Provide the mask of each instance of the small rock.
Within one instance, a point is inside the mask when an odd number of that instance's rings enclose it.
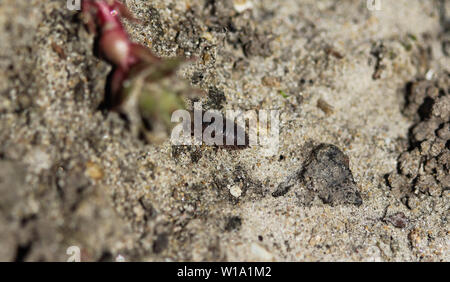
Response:
[[[253,4],[251,0],[233,0],[234,9],[239,13],[241,13],[247,10],[252,8],[253,6]]]
[[[268,76],[264,76],[261,81],[264,86],[271,87],[279,87],[280,85],[280,78],[276,77]]]
[[[325,114],[330,115],[334,112],[334,107],[324,100],[325,99],[319,98],[317,102],[317,107],[325,113]]]
[[[230,194],[236,198],[239,198],[241,196],[242,192],[241,188],[237,185],[234,185],[230,187]]]
[[[89,162],[86,164],[86,168],[85,172],[87,176],[94,180],[99,180],[103,178],[103,172],[101,168],[95,163],[91,162]]]
[[[398,212],[386,218],[385,221],[391,223],[394,227],[399,228],[404,228],[406,227],[408,223],[408,219],[403,212]]]
[[[302,173],[302,178],[309,190],[314,191],[325,204],[335,205],[344,204],[352,204],[360,207],[363,202],[357,186],[353,178],[352,173],[349,168],[349,161],[347,156],[336,146],[329,144],[321,144],[315,148],[309,161]]]

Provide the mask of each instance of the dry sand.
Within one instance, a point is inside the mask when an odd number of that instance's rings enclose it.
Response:
[[[280,111],[280,145],[276,156],[265,156],[259,147],[237,150],[209,147],[172,147],[169,140],[160,145],[146,144],[129,132],[126,122],[113,112],[102,112],[97,109],[103,98],[105,81],[111,67],[93,54],[93,35],[88,33],[76,13],[65,8],[66,1],[24,0],[2,0],[0,6],[0,260],[67,261],[67,247],[79,246],[84,261],[115,260],[119,254],[129,261],[416,261],[446,261],[450,260],[449,235],[448,134],[441,138],[444,145],[436,154],[444,157],[438,191],[431,194],[426,188],[415,192],[415,205],[410,205],[389,186],[385,175],[397,171],[399,156],[411,146],[409,130],[419,121],[403,113],[408,83],[417,79],[438,81],[448,104],[441,109],[448,129],[449,30],[448,25],[449,1],[384,0],[380,11],[369,11],[364,1],[254,0],[251,8],[238,14],[232,1],[126,0],[127,4],[143,23],[125,25],[134,40],[148,46],[159,56],[196,56],[197,60],[179,71],[178,75],[210,93],[202,100],[212,108],[243,110],[271,109]],[[330,171],[338,171],[331,180],[317,171],[306,173],[312,180],[304,180],[305,166],[324,165],[312,151],[321,143],[333,144],[344,154]],[[346,200],[325,186],[310,182],[339,183],[360,196],[362,203]],[[292,186],[284,194],[274,198],[273,193],[290,180]],[[320,197],[323,193],[341,199],[329,202]]]

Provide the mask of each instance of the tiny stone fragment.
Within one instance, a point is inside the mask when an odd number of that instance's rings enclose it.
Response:
[[[252,8],[253,6],[253,4],[251,0],[233,0],[234,8],[238,13],[241,13],[247,10]]]
[[[280,85],[280,78],[276,77],[268,76],[264,76],[262,79],[262,83],[264,86],[271,87],[279,87]]]
[[[408,223],[408,219],[403,212],[398,212],[386,218],[385,221],[392,224],[394,227],[399,228],[404,228],[406,227]]]
[[[325,113],[325,114],[330,115],[334,112],[334,107],[327,102],[321,98],[320,98],[317,103],[317,107]]]
[[[230,194],[236,198],[239,198],[241,196],[242,192],[242,191],[238,185],[234,185],[230,187]]]

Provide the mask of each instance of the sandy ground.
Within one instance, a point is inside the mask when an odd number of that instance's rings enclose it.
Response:
[[[0,0],[0,260],[67,261],[67,247],[79,246],[84,261],[115,260],[119,257],[132,261],[449,261],[449,216],[449,58],[448,1],[384,0],[379,11],[368,10],[366,1],[254,0],[250,9],[239,13],[232,1],[126,0],[127,4],[143,24],[125,23],[133,40],[148,46],[160,57],[184,56],[198,59],[179,70],[178,76],[209,93],[201,102],[211,108],[226,110],[278,110],[280,114],[280,145],[275,155],[267,157],[258,145],[242,150],[212,147],[173,147],[169,140],[160,144],[147,144],[132,134],[126,121],[114,112],[99,111],[110,66],[94,54],[94,36],[86,31],[77,13],[66,9],[64,1],[24,0]],[[431,112],[437,127],[421,140],[411,130],[429,119],[418,114],[426,95],[440,108]],[[409,84],[416,81],[427,81],[436,87],[438,96],[422,93],[416,107],[409,107],[409,116],[404,110],[410,103]],[[399,188],[388,177],[397,174],[407,182]],[[433,186],[416,187],[421,178],[431,179]],[[438,146],[434,151],[425,151],[423,142]],[[435,168],[426,170],[426,161],[435,159]],[[413,168],[415,147],[421,161]],[[405,167],[412,167],[411,175]]]

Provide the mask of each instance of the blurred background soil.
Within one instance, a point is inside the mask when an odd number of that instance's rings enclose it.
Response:
[[[127,122],[116,113],[99,110],[111,66],[94,54],[94,35],[88,33],[77,12],[68,10],[64,0],[0,0],[0,261],[66,261],[69,246],[79,246],[82,261],[113,261],[123,257],[127,261],[449,261],[449,167],[450,60],[449,1],[383,0],[380,11],[369,11],[365,1],[263,0],[243,1],[223,0],[126,0],[126,4],[143,23],[125,23],[133,40],[147,46],[160,57],[184,56],[197,59],[180,70],[177,75],[208,93],[202,100],[205,107],[222,110],[278,110],[280,114],[280,145],[276,156],[265,156],[258,146],[240,150],[204,146],[174,147],[169,140],[161,144],[151,144],[133,135]]]

